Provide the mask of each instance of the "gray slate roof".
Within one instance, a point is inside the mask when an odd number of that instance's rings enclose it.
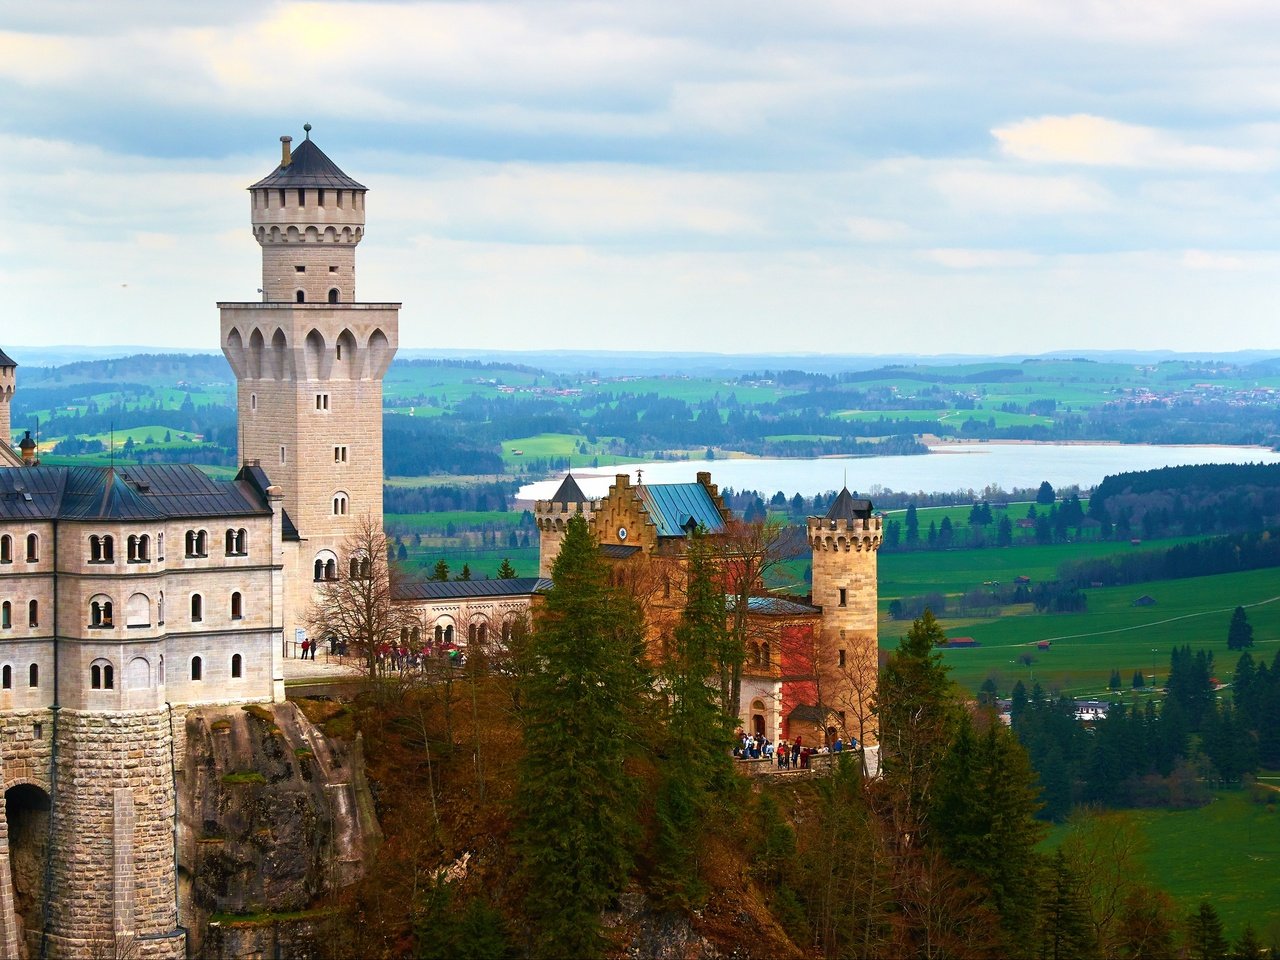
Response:
[[[748,610],[754,614],[782,616],[812,615],[821,613],[821,608],[805,603],[780,597],[768,596],[753,596],[748,598]],[[735,597],[726,594],[726,610],[734,611],[736,605]]]
[[[169,518],[192,518],[239,517],[270,514],[268,503],[249,484],[238,481],[214,481],[192,465],[132,465],[125,467],[72,467],[44,466],[0,469],[0,518],[40,520],[145,520]]]
[[[857,499],[852,496],[847,487],[844,487],[827,512],[824,519],[830,519],[851,521],[855,519],[869,519],[873,510],[871,501],[866,499]]]
[[[550,589],[553,583],[547,578],[528,577],[522,578],[458,581],[430,581],[396,585],[395,600],[443,600],[487,597],[524,596]]]
[[[366,187],[348,176],[308,138],[291,151],[291,163],[287,166],[278,166],[271,174],[252,185],[249,189],[273,187],[286,188],[307,188],[311,187],[358,190],[365,191]]]
[[[625,559],[639,552],[641,547],[633,545],[607,544],[601,544],[598,548],[600,555],[612,559]]]
[[[565,477],[560,486],[550,499],[550,503],[565,504],[581,504],[590,502],[570,473],[566,473]]]
[[[18,364],[7,355],[1,347],[0,349],[0,367],[16,367]]]

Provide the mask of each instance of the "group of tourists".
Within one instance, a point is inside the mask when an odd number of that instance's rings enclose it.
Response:
[[[791,741],[782,738],[776,745],[761,733],[750,735],[740,731],[733,749],[733,757],[743,760],[768,760],[776,763],[779,769],[808,769],[812,756],[856,750],[859,743],[855,737],[844,738],[837,736],[831,744],[813,748],[804,744],[802,735]]]

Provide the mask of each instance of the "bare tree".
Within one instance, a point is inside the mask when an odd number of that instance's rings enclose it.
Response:
[[[370,678],[376,678],[385,667],[382,651],[400,644],[402,633],[419,624],[411,604],[396,602],[396,597],[406,578],[388,559],[388,540],[378,520],[367,515],[358,519],[356,529],[342,545],[338,578],[320,582],[307,616],[308,629],[314,641],[330,637],[346,642],[363,661],[365,671]]]
[[[843,663],[836,659],[832,678],[828,684],[832,705],[844,718],[846,731],[854,734],[861,745],[876,741],[875,701],[879,671],[879,649],[870,643],[854,643],[850,649],[844,650]]]
[[[716,540],[717,561],[730,603],[727,641],[717,663],[720,678],[721,701],[728,716],[740,716],[742,669],[748,647],[753,640],[753,633],[760,628],[760,621],[750,615],[750,598],[764,594],[764,580],[769,570],[783,559],[781,549],[786,527],[781,521],[769,520],[749,522],[734,517],[726,523],[726,532]]]

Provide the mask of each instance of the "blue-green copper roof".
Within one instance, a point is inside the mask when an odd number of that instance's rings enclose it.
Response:
[[[692,529],[702,526],[710,533],[724,532],[725,527],[722,517],[707,489],[699,483],[640,485],[635,488],[650,517],[656,525],[658,536],[686,536]]]

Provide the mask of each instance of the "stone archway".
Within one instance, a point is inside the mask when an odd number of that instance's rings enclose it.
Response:
[[[15,918],[19,927],[17,940],[20,945],[30,940],[30,935],[41,930],[43,925],[43,895],[51,803],[48,793],[38,786],[21,782],[5,791],[5,811],[8,834],[10,872],[12,881]]]

